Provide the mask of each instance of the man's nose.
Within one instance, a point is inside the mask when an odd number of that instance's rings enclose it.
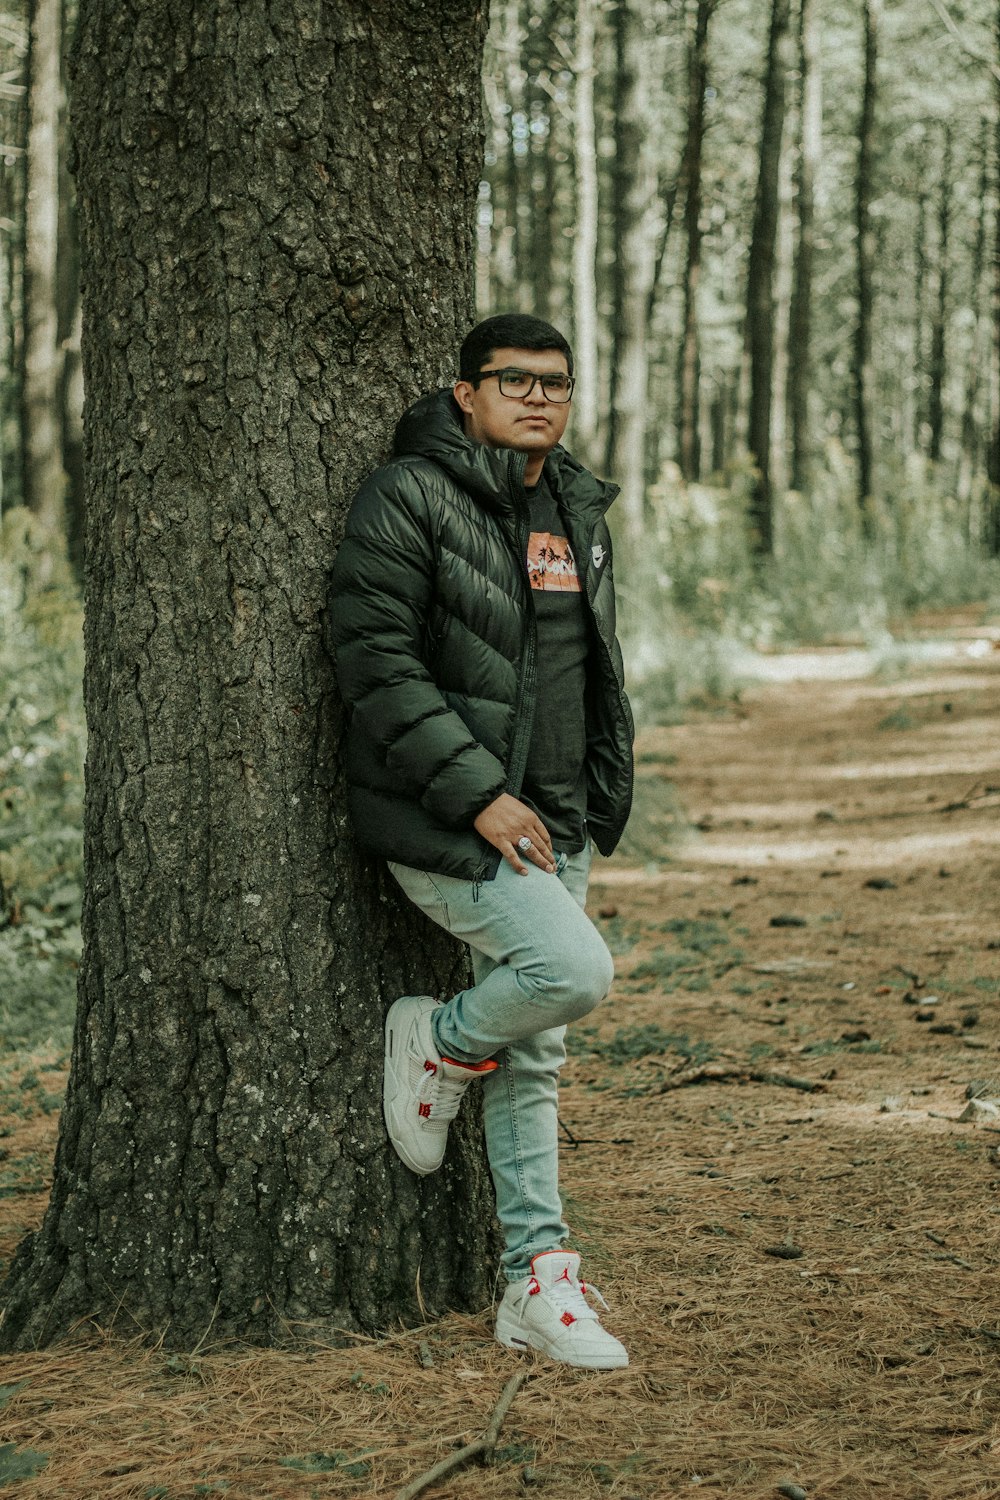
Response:
[[[546,398],[540,380],[536,380],[530,392],[524,399],[531,401],[536,404],[545,404]]]

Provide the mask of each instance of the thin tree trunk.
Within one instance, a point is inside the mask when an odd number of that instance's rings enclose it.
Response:
[[[929,418],[927,394],[927,356],[925,332],[927,320],[927,227],[926,156],[921,152],[921,164],[918,170],[917,208],[915,221],[913,254],[914,262],[914,302],[912,400],[912,449],[916,452],[923,452],[926,446]]]
[[[614,441],[609,457],[609,469],[621,487],[621,504],[627,535],[636,540],[644,533],[649,364],[647,307],[655,272],[656,243],[654,215],[656,180],[648,129],[642,127],[650,112],[648,61],[650,37],[645,25],[646,11],[644,0],[623,0],[617,11],[618,66],[616,107],[621,120],[633,123],[619,142],[624,157],[616,162],[618,234],[615,247],[619,270],[620,311],[615,319]]]
[[[871,216],[878,51],[878,30],[881,0],[864,0],[864,79],[862,105],[859,122],[856,190],[857,294],[858,308],[854,344],[854,407],[858,449],[858,498],[864,534],[869,538],[875,533],[872,506],[874,488],[874,378],[872,348],[875,242]]]
[[[507,97],[509,108],[507,141],[508,221],[512,229],[511,251],[514,279],[514,301],[519,306],[526,297],[530,300],[529,281],[532,265],[531,247],[532,227],[530,220],[530,162],[526,106],[526,78],[521,58],[522,36],[519,0],[507,0],[501,11]]]
[[[757,471],[750,504],[750,521],[754,548],[758,555],[769,555],[773,549],[773,496],[771,475],[772,393],[774,361],[774,277],[779,208],[781,156],[786,104],[786,81],[788,70],[789,0],[772,0],[754,223],[749,256],[747,317],[750,388],[748,418],[748,447]]]
[[[952,181],[952,133],[949,125],[944,126],[941,171],[938,196],[938,265],[937,294],[932,330],[929,375],[929,458],[936,463],[941,460],[944,422],[944,389],[947,362],[946,337],[949,291],[949,251]]]
[[[989,488],[983,521],[983,542],[989,556],[1000,557],[1000,3],[998,3],[994,18],[995,54],[998,67],[994,71],[994,217],[992,255],[992,297],[991,420],[992,424],[987,463]]]
[[[419,915],[350,838],[337,755],[342,724],[322,625],[330,568],[350,498],[362,476],[388,452],[396,415],[419,392],[447,381],[472,310],[473,221],[480,170],[481,11],[425,0],[418,28],[407,11],[352,3],[202,10],[177,0],[136,12],[111,0],[84,0],[78,29],[74,105],[83,260],[88,495],[84,952],[72,1068],[45,1224],[18,1249],[1,1337],[6,1348],[42,1345],[87,1316],[187,1348],[206,1335],[257,1342],[388,1326],[445,1307],[481,1308],[489,1298],[496,1246],[493,1200],[473,1114],[460,1121],[442,1172],[418,1179],[395,1158],[381,1121],[382,1012],[399,993],[448,993],[467,982],[465,953]]]
[[[31,0],[29,11],[29,115],[27,153],[24,279],[24,334],[22,388],[22,436],[25,502],[57,534],[64,525],[65,477],[63,468],[60,423],[62,362],[57,323],[58,293],[57,270],[59,202],[59,123],[62,100],[61,67],[61,0]]]
[[[487,75],[484,90],[490,123],[491,146],[496,165],[491,184],[489,235],[490,259],[489,295],[484,298],[480,289],[477,299],[481,315],[486,316],[499,309],[512,308],[516,302],[515,231],[513,220],[516,201],[510,174],[510,154],[508,150],[508,137],[510,129],[509,108],[502,97],[495,78]]]
[[[817,0],[801,0],[799,31],[800,101],[800,144],[796,178],[797,230],[789,334],[789,363],[787,395],[791,443],[791,488],[803,493],[809,486],[811,460],[815,445],[810,406],[813,375],[812,356],[813,279],[815,255],[815,185],[822,149],[822,80]]]
[[[74,186],[68,163],[68,153],[64,144],[60,150],[59,231],[59,307],[58,334],[62,359],[60,410],[62,465],[66,476],[65,521],[69,556],[78,577],[82,580],[84,565],[85,504],[83,466],[83,378],[81,353],[82,313],[80,301],[79,227],[77,218]],[[67,43],[75,31],[76,7],[72,0],[62,0],[62,31]],[[65,144],[69,131],[65,108],[60,124],[60,138]],[[64,71],[63,97],[66,92]]]
[[[983,315],[983,280],[986,261],[987,207],[989,192],[989,131],[988,126],[981,138],[980,166],[977,216],[971,268],[971,305],[974,310],[974,320],[970,335],[969,350],[965,365],[965,380],[959,467],[956,489],[959,500],[965,509],[967,540],[973,542],[972,501],[975,475],[981,461],[981,432],[978,412],[985,324],[988,336],[989,319]]]
[[[531,243],[532,265],[530,304],[538,316],[552,322],[558,319],[555,303],[555,286],[561,270],[558,260],[558,181],[555,156],[557,150],[559,113],[551,96],[552,35],[558,18],[556,0],[549,0],[540,14],[540,26],[527,32],[529,51],[526,60],[529,78],[528,100],[529,104],[531,185]]]
[[[790,315],[793,287],[794,265],[793,179],[792,154],[788,147],[786,131],[779,166],[778,228],[776,236],[773,292],[774,318],[771,429],[770,481],[773,493],[779,495],[789,488],[788,457],[788,423],[787,396],[789,361]]]
[[[706,91],[708,83],[708,31],[716,0],[695,0],[694,30],[688,44],[688,78],[687,133],[681,179],[685,202],[685,261],[683,283],[683,317],[679,361],[679,418],[678,453],[681,472],[687,480],[698,480],[701,474],[700,353],[698,302],[701,266],[702,162]]]
[[[598,220],[598,182],[594,104],[595,46],[593,0],[576,0],[575,127],[576,217],[573,252],[574,354],[579,381],[574,398],[573,444],[586,461],[593,461],[597,441],[599,400],[598,325],[596,271]]]

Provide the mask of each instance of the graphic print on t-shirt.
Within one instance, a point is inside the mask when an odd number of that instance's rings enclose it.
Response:
[[[549,591],[580,592],[580,583],[575,558],[566,536],[540,531],[530,533],[527,554],[527,567],[532,590]]]

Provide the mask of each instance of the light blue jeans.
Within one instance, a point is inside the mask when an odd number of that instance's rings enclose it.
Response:
[[[613,979],[613,961],[605,943],[583,911],[591,856],[589,846],[573,856],[556,851],[557,873],[549,875],[530,863],[527,876],[520,876],[503,860],[494,880],[481,883],[473,900],[473,882],[429,873],[390,862],[388,867],[407,895],[427,916],[471,947],[475,984],[438,1007],[432,1024],[440,1055],[469,1063],[495,1058],[499,1067],[482,1079],[486,1145],[506,1247],[501,1263],[509,1281],[527,1276],[534,1255],[561,1247],[568,1235],[558,1190],[558,1076],[566,1056],[564,1042],[566,1024],[587,1014],[607,995]]]

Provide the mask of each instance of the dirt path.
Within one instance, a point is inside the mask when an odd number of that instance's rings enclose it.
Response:
[[[642,736],[642,775],[673,779],[694,827],[675,858],[655,873],[605,865],[593,891],[620,966],[617,1006],[576,1062],[564,1113],[577,1136],[632,1138],[614,1151],[606,1212],[593,1227],[627,1269],[640,1358],[653,1356],[661,1405],[650,1428],[660,1475],[644,1493],[697,1493],[771,1495],[782,1482],[799,1483],[810,1496],[1000,1496],[1000,1121],[955,1124],[977,1079],[1000,1096],[1000,919],[996,908],[1000,857],[1000,655],[957,632],[954,656],[894,678],[766,683],[747,692],[739,709]],[[582,1147],[569,1153],[568,1181],[584,1206],[599,1182]],[[675,1089],[705,1060],[731,1076]]]
[[[692,830],[658,868],[600,864],[591,902],[618,960],[617,992],[597,1023],[574,1032],[563,1097],[565,1190],[574,1239],[634,1356],[629,1370],[596,1377],[538,1363],[506,1422],[496,1465],[459,1474],[427,1492],[438,1500],[541,1494],[551,1500],[807,1495],[810,1500],[982,1500],[1000,1495],[1000,1119],[957,1123],[977,1080],[1000,1096],[1000,920],[996,911],[1000,849],[1000,651],[953,621],[951,650],[893,677],[837,678],[856,658],[802,653],[797,667],[827,672],[827,680],[762,682],[736,707],[642,736],[643,809],[656,808],[658,787],[676,784]],[[205,1351],[190,1359],[113,1345],[0,1361],[0,1383],[29,1382],[9,1399],[1,1438],[49,1455],[44,1471],[19,1483],[25,1500],[129,1500],[217,1493],[263,1500],[336,1495],[387,1495],[484,1425],[512,1366],[483,1313],[384,1341],[296,1355]],[[52,1116],[26,1116],[13,1087],[7,1119],[10,1182],[38,1173],[51,1144]],[[42,1211],[27,1184],[6,1202],[10,1242]],[[772,676],[793,677],[796,660],[771,662]]]

